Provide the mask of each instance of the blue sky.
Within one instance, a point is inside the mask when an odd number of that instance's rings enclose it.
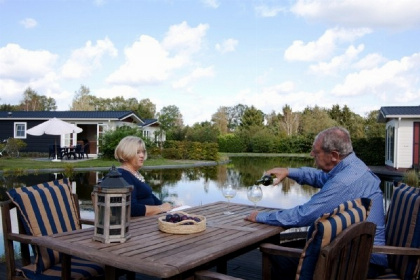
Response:
[[[19,104],[26,88],[30,87],[38,93],[55,99],[59,110],[69,110],[75,92],[83,85],[87,86],[93,95],[105,98],[120,96],[125,98],[150,99],[159,111],[165,106],[174,105],[179,108],[186,125],[209,120],[220,106],[253,105],[265,113],[278,112],[287,104],[295,111],[301,111],[308,106],[330,108],[334,104],[345,105],[363,117],[368,112],[386,106],[420,105],[420,1],[414,0],[389,1],[385,0],[299,0],[295,1],[203,0],[0,0],[0,104]]]

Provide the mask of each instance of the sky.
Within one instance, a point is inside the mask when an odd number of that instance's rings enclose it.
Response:
[[[29,87],[38,93],[55,99],[59,110],[69,110],[75,94],[82,85],[88,87],[92,95],[104,98],[121,96],[125,98],[148,99],[155,104],[158,113],[163,107],[174,105],[178,107],[186,125],[207,121],[223,106],[231,107],[241,104],[255,107],[266,114],[281,113],[284,106],[289,105],[295,113],[309,107],[330,108],[334,105],[347,106],[354,112],[364,117],[372,110],[378,110],[383,106],[420,106],[420,0],[290,0],[286,1],[244,0],[0,0],[0,104],[19,104],[23,97],[23,92]]]

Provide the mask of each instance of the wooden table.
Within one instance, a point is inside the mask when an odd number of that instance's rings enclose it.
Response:
[[[184,279],[192,275],[196,270],[209,268],[217,265],[219,271],[225,272],[227,260],[256,248],[263,242],[278,242],[280,233],[284,230],[280,227],[244,221],[244,217],[253,210],[253,206],[231,203],[230,208],[235,214],[231,215],[222,214],[226,210],[227,202],[217,202],[183,210],[188,213],[204,215],[207,220],[206,231],[185,235],[170,234],[159,231],[158,227],[157,216],[135,218],[131,220],[130,228],[131,238],[124,243],[116,243],[106,244],[92,240],[93,228],[89,228],[76,231],[48,236],[35,237],[36,244],[61,252],[66,256],[70,255],[79,257],[106,265],[106,279],[112,279],[115,275],[115,268],[122,269],[155,277],[169,279]],[[258,207],[259,211],[268,211],[273,209]]]

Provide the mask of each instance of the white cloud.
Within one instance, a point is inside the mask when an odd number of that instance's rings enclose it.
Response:
[[[369,54],[363,58],[359,60],[359,61],[352,65],[353,68],[358,69],[369,69],[377,67],[381,64],[385,63],[388,60],[381,55],[376,53],[371,53],[373,54]]]
[[[223,54],[226,53],[235,51],[236,47],[238,44],[238,40],[236,40],[231,38],[224,41],[220,44],[216,44],[215,49],[216,47],[216,50]]]
[[[339,56],[334,57],[328,62],[321,62],[316,65],[310,65],[310,71],[317,74],[324,75],[338,75],[341,70],[347,69],[352,62],[357,59],[358,55],[364,50],[364,45],[360,44],[356,49],[354,46],[350,46],[345,53]]]
[[[299,16],[311,19],[326,21],[346,26],[357,27],[371,27],[392,28],[396,29],[414,27],[420,25],[420,1],[412,0],[393,1],[387,0],[376,0],[372,1],[360,0],[331,0],[327,1],[321,0],[298,0],[295,5],[290,10]]]
[[[107,82],[113,84],[127,84],[131,85],[152,84],[160,83],[168,79],[175,69],[179,69],[190,65],[192,56],[201,50],[204,37],[209,26],[201,24],[194,28],[189,27],[187,23],[184,22],[180,24],[171,26],[165,37],[161,43],[152,36],[142,35],[138,41],[134,42],[132,46],[125,49],[125,63],[116,71],[108,77]]]
[[[282,7],[277,6],[273,7],[269,7],[265,5],[259,5],[261,6],[256,6],[255,9],[257,15],[263,17],[274,17],[281,12],[285,11],[286,10]]]
[[[200,68],[194,69],[194,70],[190,75],[183,77],[177,81],[173,83],[173,88],[177,89],[180,88],[184,88],[186,87],[194,81],[204,77],[212,77],[214,76],[214,72],[213,67],[208,67],[206,68]]]
[[[31,18],[25,18],[24,20],[20,21],[20,24],[24,26],[24,27],[28,29],[36,27],[38,24],[36,20]]]
[[[162,43],[162,45],[166,50],[171,51],[175,51],[180,53],[184,53],[188,55],[198,52],[202,46],[203,40],[209,27],[207,24],[200,24],[195,28],[190,27],[185,21],[178,25],[174,25],[170,26],[169,30],[166,35]]]
[[[50,72],[54,71],[54,66],[58,57],[58,56],[45,50],[39,50],[35,51],[23,49],[18,44],[8,44],[4,47],[0,48],[0,79],[8,78],[20,81],[28,81],[34,79],[40,78]]]
[[[56,74],[55,67],[58,56],[47,51],[43,50],[33,51],[24,49],[16,44],[9,44],[0,49],[0,92],[2,92],[1,103],[18,104],[23,97],[23,93],[29,86],[39,94],[54,98],[59,103],[60,99],[64,99],[68,104],[69,97],[65,95],[59,84],[59,76]]]
[[[286,49],[284,55],[285,59],[291,61],[295,60],[300,61],[318,61],[326,59],[334,54],[336,50],[338,45],[345,43],[351,42],[371,32],[371,30],[365,28],[357,29],[352,29],[334,28],[326,30],[324,34],[315,41],[310,42],[305,44],[303,41],[299,40],[294,41],[292,45]]]
[[[84,47],[73,51],[70,58],[66,62],[63,66],[61,70],[61,74],[63,78],[70,78],[72,79],[83,78],[91,75],[93,70],[99,68],[101,65],[101,60],[103,56],[107,54],[113,57],[117,56],[118,52],[111,41],[107,37],[103,40],[98,40],[94,46],[91,41],[88,41]]]
[[[180,58],[173,58],[169,57],[169,53],[162,46],[159,42],[150,36],[142,35],[139,40],[134,43],[131,47],[126,48],[124,52],[126,60],[124,64],[107,78],[107,82],[113,84],[127,84],[131,85],[152,84],[166,80],[170,74],[170,71],[180,67],[186,63]]]
[[[204,3],[204,5],[212,8],[218,8],[220,4],[218,0],[202,0],[202,3]]]
[[[382,100],[391,100],[397,104],[401,102],[409,102],[419,96],[420,92],[419,88],[420,82],[418,78],[420,75],[420,53],[416,53],[408,57],[404,57],[400,60],[395,60],[387,62],[381,67],[377,67],[370,69],[362,70],[358,72],[347,75],[343,83],[336,86],[332,89],[332,93],[337,96],[352,96],[373,95]]]

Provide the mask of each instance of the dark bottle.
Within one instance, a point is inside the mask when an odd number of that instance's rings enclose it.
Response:
[[[266,174],[262,176],[261,179],[257,180],[255,183],[255,185],[259,185],[261,184],[265,186],[268,186],[273,184],[273,181],[274,175],[268,174]]]

